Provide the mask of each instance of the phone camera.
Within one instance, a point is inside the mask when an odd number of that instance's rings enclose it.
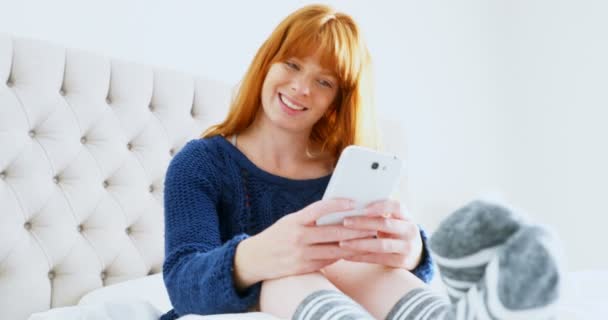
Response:
[[[378,169],[379,165],[377,162],[373,162],[371,166],[372,169],[374,170]]]

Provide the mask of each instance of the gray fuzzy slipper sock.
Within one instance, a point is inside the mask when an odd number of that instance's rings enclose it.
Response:
[[[559,259],[560,253],[557,249],[557,242],[545,229],[535,226],[525,226],[508,240],[504,247],[500,249],[496,258],[487,265],[484,277],[477,285],[469,290],[464,298],[458,301],[455,311],[456,318],[461,319],[460,315],[465,315],[469,318],[482,319],[510,319],[514,320],[533,319],[553,319],[557,314],[556,307],[559,299],[562,280],[562,273]]]
[[[455,303],[451,304],[445,302],[428,288],[415,289],[406,294],[393,308],[389,314],[387,320],[463,320],[468,319],[509,320],[542,320],[553,319],[556,315],[556,306],[560,295],[561,274],[555,242],[544,229],[534,226],[524,226],[509,238],[486,266],[484,276]]]
[[[474,201],[453,213],[445,219],[431,237],[430,246],[433,258],[438,266],[441,277],[447,288],[448,294],[453,302],[461,298],[468,290],[483,277],[486,266],[491,259],[495,257],[498,249],[502,247],[509,238],[521,228],[522,224],[519,218],[510,210],[502,206],[480,201]]]

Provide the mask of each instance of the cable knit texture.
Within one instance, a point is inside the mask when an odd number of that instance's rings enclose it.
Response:
[[[257,304],[262,283],[257,283],[243,292],[236,292],[233,276],[233,262],[237,245],[249,236],[257,234],[285,215],[300,210],[311,203],[321,199],[331,176],[305,180],[293,180],[271,174],[257,167],[242,153],[222,136],[192,140],[174,157],[167,171],[164,194],[165,218],[165,259],[163,269],[164,280],[174,309],[162,316],[162,320],[174,319],[185,314],[215,314],[244,312]],[[426,245],[426,234],[421,231],[425,244],[422,262],[413,272],[426,283],[433,277],[433,266]]]

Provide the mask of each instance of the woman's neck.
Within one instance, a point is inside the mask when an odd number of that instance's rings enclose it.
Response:
[[[239,133],[236,146],[242,152],[253,162],[259,167],[267,171],[281,176],[305,178],[306,177],[319,177],[330,173],[332,169],[331,165],[333,162],[320,156],[311,158],[307,148],[312,148],[309,144],[309,138],[310,132],[293,133],[268,123],[263,123],[261,119],[256,119],[252,125],[241,133]]]
[[[256,158],[261,158],[266,163],[272,163],[280,167],[287,163],[298,163],[305,159],[309,141],[309,133],[305,132],[299,133],[294,133],[268,124],[260,123],[264,120],[259,120],[254,122],[251,126],[238,135],[238,145],[239,149],[246,151]]]

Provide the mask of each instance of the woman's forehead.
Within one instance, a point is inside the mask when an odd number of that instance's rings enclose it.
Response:
[[[300,62],[312,65],[317,69],[316,71],[329,76],[337,76],[335,71],[332,66],[328,63],[322,63],[324,62],[320,53],[317,53],[305,55],[297,55],[291,58],[299,61]]]

